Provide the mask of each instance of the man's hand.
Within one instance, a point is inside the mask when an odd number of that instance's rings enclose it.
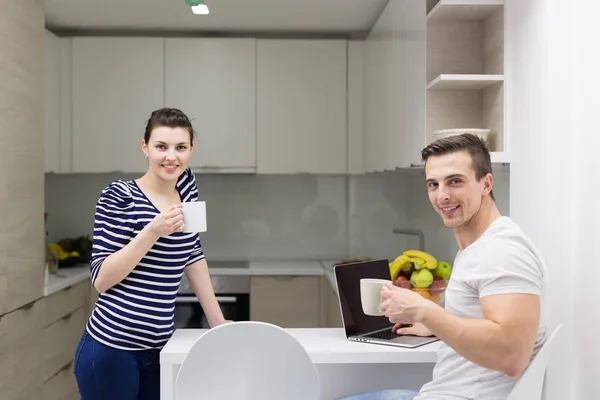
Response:
[[[416,322],[420,322],[427,307],[431,307],[434,303],[426,299],[417,293],[408,289],[398,287],[391,284],[387,284],[382,291],[382,296],[385,300],[380,305],[379,309],[384,312],[385,316],[389,318],[390,322],[402,324],[412,324]]]
[[[433,334],[426,326],[421,323],[416,322],[409,327],[400,328],[402,324],[396,323],[392,329],[392,331],[400,335],[411,335],[420,336],[424,337],[433,336]]]

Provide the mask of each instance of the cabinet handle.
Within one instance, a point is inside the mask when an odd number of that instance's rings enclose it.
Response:
[[[73,313],[72,311],[71,313],[70,313],[66,315],[61,318],[61,321],[68,321],[71,317]]]
[[[68,286],[62,290],[66,291],[69,291],[72,287],[72,285],[70,285]]]
[[[22,311],[23,310],[31,309],[34,305],[36,301],[34,301],[32,302],[27,304],[21,307]]]

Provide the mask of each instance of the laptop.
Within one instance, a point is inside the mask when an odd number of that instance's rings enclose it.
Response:
[[[347,340],[353,341],[402,347],[414,348],[440,340],[436,337],[422,337],[411,335],[399,335],[391,331],[394,324],[385,316],[370,316],[363,313],[361,304],[360,287],[360,278],[373,278],[391,280],[389,268],[389,263],[387,259],[380,259],[339,265],[334,266],[334,274],[338,292],[338,298]]]

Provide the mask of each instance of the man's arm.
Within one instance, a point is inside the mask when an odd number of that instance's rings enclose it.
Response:
[[[434,303],[424,309],[420,320],[431,332],[465,358],[474,363],[486,368],[499,371],[513,377],[520,375],[529,363],[533,350],[540,318],[540,296],[532,294],[500,294],[483,297],[480,301],[483,313],[485,319],[470,319],[457,316],[447,311]]]
[[[210,326],[214,327],[224,323],[225,321],[223,314],[216,298],[210,277],[207,263],[205,258],[203,258],[187,266],[184,271],[199,301],[206,316]]]

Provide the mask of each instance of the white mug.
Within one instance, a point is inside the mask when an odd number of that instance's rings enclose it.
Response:
[[[182,203],[182,208],[184,225],[183,232],[207,232],[206,203],[207,202],[201,201],[196,202],[186,202]]]
[[[374,316],[379,316],[384,315],[384,312],[379,310],[379,306],[383,300],[382,291],[388,283],[392,283],[391,280],[368,278],[362,278],[360,281],[360,292],[362,308],[363,312],[367,315]]]

